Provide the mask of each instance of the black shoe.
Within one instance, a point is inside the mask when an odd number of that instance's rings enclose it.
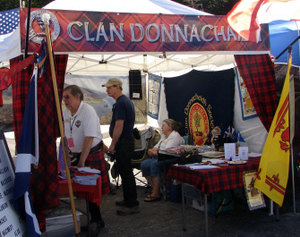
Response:
[[[91,222],[90,227],[90,233],[92,237],[97,237],[101,229],[105,227],[105,224],[103,220],[102,220],[95,222]]]
[[[125,207],[126,206],[126,202],[123,200],[121,201],[116,201],[115,204],[117,206]]]
[[[104,228],[105,227],[105,223],[102,219],[98,222],[96,223],[98,224],[100,228]]]
[[[138,206],[128,207],[122,207],[121,209],[117,210],[117,215],[121,216],[125,216],[139,213],[139,206],[137,205]]]
[[[97,237],[99,233],[101,228],[100,228],[96,222],[94,222],[90,224],[90,232],[89,232],[91,236],[92,237]]]
[[[113,190],[111,187],[110,192],[111,195],[116,195],[116,189],[114,188]]]

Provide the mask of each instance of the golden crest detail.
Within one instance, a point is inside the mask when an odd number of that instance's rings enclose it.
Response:
[[[199,95],[195,94],[189,101],[185,109],[184,110],[185,116],[186,114],[185,123],[185,127],[189,134],[193,135],[193,141],[194,145],[204,145],[207,139],[211,129],[214,127],[214,123],[212,114],[211,109],[211,105],[207,103],[206,99]]]

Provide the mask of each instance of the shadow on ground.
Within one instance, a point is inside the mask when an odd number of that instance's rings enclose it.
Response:
[[[140,213],[138,214],[123,217],[116,215],[116,210],[115,201],[122,199],[122,192],[121,188],[117,189],[115,195],[110,194],[103,197],[103,201],[101,206],[101,210],[106,226],[99,232],[98,236],[109,237],[126,236],[131,237],[136,236],[151,237],[155,236],[159,237],[194,236],[204,236],[204,213],[191,207],[186,208],[187,222],[187,231],[182,231],[182,221],[181,204],[163,200],[151,203],[145,203],[143,199],[145,195],[145,187],[138,186],[138,196],[140,203]],[[269,207],[254,211],[249,211],[242,189],[234,191],[234,209],[230,211],[223,213],[216,217],[209,214],[209,236],[241,236],[245,237],[250,236],[276,236],[300,236],[299,229],[300,215],[289,212],[281,213],[277,221],[274,215],[269,216]],[[85,201],[81,200],[76,200],[76,207],[84,208]],[[81,226],[85,226],[86,220],[84,216],[81,217]],[[83,237],[88,236],[86,232],[82,231],[79,235]]]

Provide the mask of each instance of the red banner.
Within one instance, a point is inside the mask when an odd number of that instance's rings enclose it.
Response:
[[[55,52],[129,52],[144,52],[187,51],[269,51],[269,43],[268,32],[263,31],[260,42],[256,43],[246,41],[239,36],[228,24],[225,16],[170,15],[156,14],[109,13],[97,12],[87,12],[56,10],[32,9],[30,20],[30,27],[28,52],[34,52],[45,36],[44,29],[44,21],[45,17],[50,18],[50,23],[51,35]],[[22,48],[25,48],[25,39],[27,15],[27,10],[25,9],[20,14],[21,18],[20,23],[21,30]]]

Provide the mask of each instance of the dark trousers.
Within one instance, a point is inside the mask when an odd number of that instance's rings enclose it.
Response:
[[[126,138],[120,138],[116,145],[116,161],[118,170],[122,180],[123,197],[127,207],[131,207],[136,206],[140,203],[137,200],[137,195],[135,179],[133,173],[133,171],[131,163],[131,159],[133,154],[134,148],[134,141],[132,137],[132,139]]]
[[[98,222],[102,220],[101,212],[100,211],[100,207],[96,205],[98,204],[91,202],[89,202],[89,210],[91,217],[91,222]]]

